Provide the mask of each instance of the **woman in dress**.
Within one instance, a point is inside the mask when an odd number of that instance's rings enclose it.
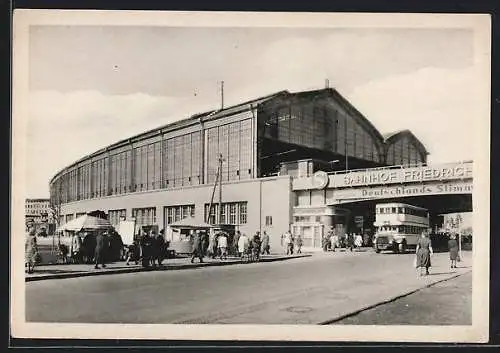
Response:
[[[28,236],[26,240],[25,247],[25,261],[27,265],[28,269],[27,269],[30,274],[34,272],[34,268],[36,264],[37,260],[38,254],[37,240],[35,235],[36,233],[34,227],[29,230]]]
[[[431,242],[428,236],[428,232],[423,230],[421,237],[417,240],[416,255],[416,268],[420,270],[420,276],[424,275],[423,274],[423,270],[425,267],[425,275],[429,275],[429,269],[431,266],[431,256],[433,253]]]
[[[457,260],[459,255],[458,250],[458,243],[457,243],[455,234],[451,234],[449,239],[448,242],[449,253],[451,264],[451,268],[457,268],[456,265]]]

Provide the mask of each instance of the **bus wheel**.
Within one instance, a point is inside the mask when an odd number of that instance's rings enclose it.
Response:
[[[382,251],[380,249],[376,248],[375,251],[376,253],[380,253]]]

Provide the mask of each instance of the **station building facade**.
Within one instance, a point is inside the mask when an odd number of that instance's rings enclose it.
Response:
[[[280,246],[280,235],[294,225],[304,234],[304,247],[320,247],[317,233],[336,224],[346,223],[344,211],[326,207],[320,213],[310,202],[310,215],[305,207],[298,207],[300,195],[294,194],[291,187],[293,178],[309,175],[317,170],[331,171],[392,165],[425,164],[428,154],[421,142],[408,129],[384,137],[368,120],[333,88],[293,93],[283,91],[226,108],[198,114],[113,144],[81,159],[57,173],[50,182],[50,196],[52,205],[60,205],[60,225],[92,210],[104,210],[112,223],[117,224],[121,218],[135,218],[138,225],[157,225],[160,229],[187,216],[212,223],[233,224],[243,233],[252,234],[256,231],[267,231],[271,238],[271,246],[275,249]],[[214,200],[215,205],[209,210],[220,157],[222,154],[222,208],[219,213],[218,192]],[[311,234],[303,231],[309,223],[315,225]]]

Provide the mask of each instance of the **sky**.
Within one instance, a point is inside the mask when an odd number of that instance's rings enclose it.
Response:
[[[474,40],[472,31],[464,29],[410,29],[247,28],[141,27],[113,26],[31,26],[30,31],[29,58],[29,108],[27,158],[27,198],[48,197],[50,180],[58,171],[80,158],[110,144],[150,129],[220,106],[220,81],[224,80],[224,101],[227,106],[283,90],[300,91],[324,88],[325,79],[348,100],[383,133],[409,128],[428,148],[430,164],[473,159],[468,130],[474,119],[474,93],[477,74],[474,64]]]

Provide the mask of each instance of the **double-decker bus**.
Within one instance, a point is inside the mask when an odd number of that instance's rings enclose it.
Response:
[[[417,241],[422,232],[429,229],[429,214],[427,209],[422,208],[407,204],[401,203],[385,203],[376,205],[376,212],[374,225],[376,229],[374,245],[375,251],[378,253],[383,250],[391,250],[394,252],[404,253],[408,248],[416,248]]]

